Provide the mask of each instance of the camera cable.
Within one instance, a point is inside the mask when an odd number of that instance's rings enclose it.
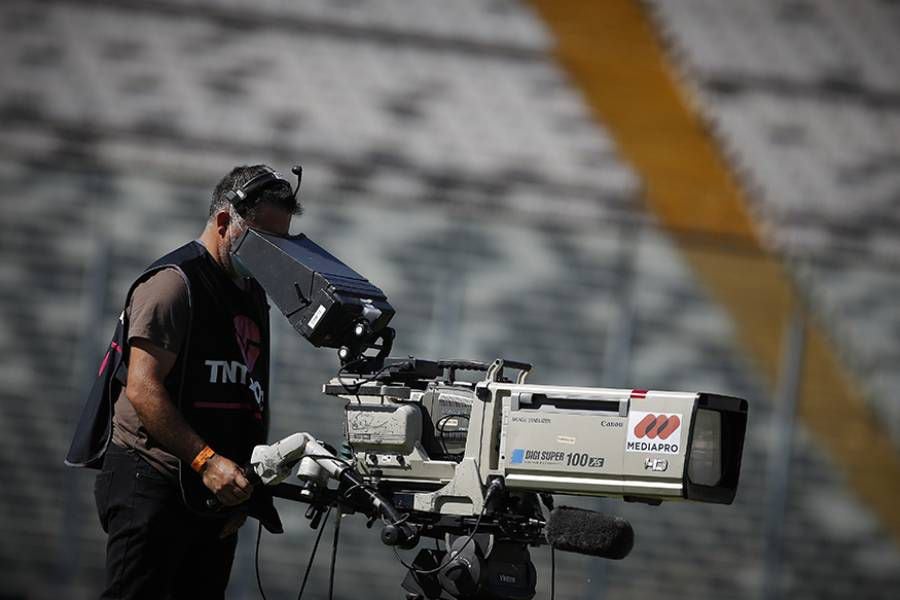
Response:
[[[333,600],[334,581],[335,569],[341,522],[343,513],[341,508],[339,505],[335,517],[335,523],[334,528],[332,549],[329,576],[329,581],[328,596],[329,600]]]
[[[337,381],[348,395],[353,395],[356,397],[357,403],[362,403],[358,395],[359,387],[365,382],[361,382],[355,386],[355,390],[350,388],[355,384],[344,382],[343,375],[346,369],[365,360],[365,357],[361,357],[348,362],[343,365],[337,370],[336,377]]]
[[[449,432],[445,432],[444,428],[449,420],[454,418],[458,419],[462,418],[467,420],[467,423],[470,419],[470,415],[462,413],[453,413],[442,416],[436,423],[435,426],[438,432],[438,439],[445,455],[449,455],[444,438],[445,433],[451,433]]]
[[[260,556],[260,545],[262,530],[262,523],[259,521],[257,536],[254,563],[255,561],[255,572],[258,589],[262,600],[267,600],[263,587],[261,578],[259,558]]]
[[[368,357],[362,357],[347,363],[339,368],[336,375],[337,380],[347,394],[355,396],[358,403],[362,403],[359,397],[359,390],[363,385],[376,381],[385,371],[410,365],[412,361],[405,361],[398,363],[384,365],[374,372],[356,382],[345,382],[342,376],[347,368],[366,359]]]
[[[328,507],[320,526],[304,575],[297,599],[301,600],[306,587],[319,544],[332,509],[334,505]],[[342,512],[339,506],[334,531],[329,578],[329,600],[333,599],[334,579],[337,552],[339,541],[340,523]],[[261,521],[258,525],[254,562],[257,587],[262,600],[267,600],[262,583],[260,564],[260,551],[262,531]],[[331,460],[342,464],[352,470],[355,466],[351,461],[329,455],[305,455],[317,462],[324,460]],[[341,495],[341,500],[346,500],[350,493],[357,489],[369,487],[362,483],[357,483],[349,486]],[[403,523],[404,518],[394,524]]]
[[[461,547],[456,551],[452,551],[448,552],[447,557],[440,565],[432,569],[423,570],[405,562],[395,547],[393,547],[394,554],[397,559],[406,569],[419,575],[431,575],[437,573],[450,565],[455,558],[471,543],[477,533],[479,527],[486,510],[484,506],[471,532]]]
[[[420,575],[431,575],[439,572],[449,566],[453,561],[473,540],[477,533],[490,501],[495,493],[499,492],[502,488],[502,484],[497,484],[494,482],[489,486],[488,491],[484,499],[482,509],[471,532],[457,551],[449,550],[443,563],[432,569],[423,570],[405,562],[399,554],[395,546],[393,549],[396,559],[406,568],[413,573]]]
[[[555,548],[550,545],[551,563],[550,593],[550,600],[555,600],[555,573],[556,569],[555,552]]]
[[[330,505],[321,523],[319,531],[317,535],[303,579],[298,595],[297,600],[302,600],[302,598],[317,551],[319,543],[324,532],[326,524],[330,515],[332,508]]]

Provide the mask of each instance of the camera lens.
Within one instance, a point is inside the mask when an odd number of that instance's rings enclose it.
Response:
[[[722,432],[721,413],[705,409],[699,409],[696,414],[694,428],[693,438],[690,450],[688,470],[688,477],[692,483],[705,486],[713,486],[718,485],[722,477],[722,465],[721,436]]]

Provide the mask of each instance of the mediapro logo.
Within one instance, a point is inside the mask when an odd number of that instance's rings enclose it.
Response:
[[[676,414],[641,412],[643,411],[630,411],[628,418],[628,427],[626,445],[626,451],[675,455],[680,453],[681,441],[682,421],[680,415]]]
[[[644,438],[666,440],[678,429],[681,423],[680,419],[678,415],[663,415],[647,414],[644,418],[640,420],[633,430],[634,434],[637,438]]]

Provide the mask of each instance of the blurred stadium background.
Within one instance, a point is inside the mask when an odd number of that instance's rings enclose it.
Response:
[[[304,165],[305,215],[294,224],[381,286],[398,309],[396,352],[432,357],[515,358],[535,363],[535,382],[714,391],[751,399],[751,422],[738,498],[733,506],[669,504],[654,508],[605,500],[586,503],[631,519],[638,541],[629,559],[615,563],[558,554],[558,599],[898,598],[900,584],[900,192],[900,2],[884,0],[596,0],[419,0],[4,0],[0,8],[0,178],[4,217],[0,223],[0,400],[0,599],[95,597],[102,579],[104,540],[95,514],[91,475],[61,466],[82,398],[132,278],[152,259],[200,233],[212,187],[233,164]],[[317,392],[337,366],[333,352],[312,349],[275,313],[274,437],[305,429],[335,443],[341,436],[341,404]],[[336,597],[399,598],[403,570],[359,519],[348,519],[342,531]],[[313,539],[299,505],[281,504],[287,534],[262,537],[262,575],[269,599],[295,595]],[[245,527],[228,597],[257,598],[253,559],[255,527]],[[540,598],[548,597],[548,551],[535,549]],[[325,594],[328,552],[321,551],[310,598]]]

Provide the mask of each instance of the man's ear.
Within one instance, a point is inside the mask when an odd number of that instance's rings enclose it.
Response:
[[[225,237],[229,226],[231,222],[231,217],[228,210],[219,210],[214,216],[214,222],[216,230],[219,236],[224,238]]]

